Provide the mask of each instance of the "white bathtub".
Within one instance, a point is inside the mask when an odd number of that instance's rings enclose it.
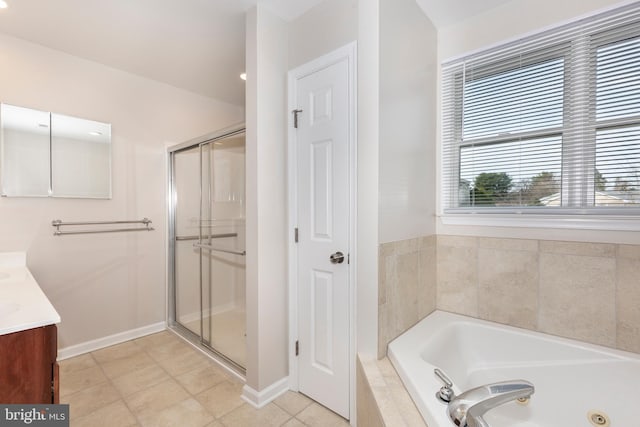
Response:
[[[389,357],[429,427],[450,427],[455,425],[447,416],[446,405],[438,400],[435,395],[443,383],[432,373],[436,367],[444,371],[454,383],[455,394],[483,384],[514,379],[523,379],[534,383],[535,393],[527,405],[511,402],[491,410],[484,417],[491,427],[588,427],[593,424],[587,418],[593,412],[605,414],[609,418],[611,427],[623,427],[640,426],[640,357],[634,354],[448,313],[436,311],[389,344]]]

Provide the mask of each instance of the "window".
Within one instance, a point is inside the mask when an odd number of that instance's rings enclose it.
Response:
[[[595,206],[637,206],[640,202],[640,35],[597,46],[596,55],[596,105],[595,110],[596,170],[597,172]]]
[[[553,30],[486,52],[443,65],[442,80],[443,123],[442,128],[442,200],[445,213],[485,213],[620,214],[640,214],[640,8],[634,5]]]

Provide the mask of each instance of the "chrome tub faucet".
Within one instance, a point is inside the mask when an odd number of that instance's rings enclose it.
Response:
[[[447,411],[450,418],[455,425],[461,427],[490,427],[483,417],[486,412],[502,404],[515,400],[526,401],[535,391],[534,385],[525,380],[516,380],[499,382],[480,386],[466,391],[456,396],[452,389],[453,384],[442,371],[436,368],[435,373],[445,384],[436,395],[439,399],[447,404]]]

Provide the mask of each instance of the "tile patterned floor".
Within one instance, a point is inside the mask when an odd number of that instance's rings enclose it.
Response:
[[[293,427],[302,426],[343,427],[349,425],[347,421],[301,394],[288,392],[258,411],[240,398],[243,383],[171,332],[166,331],[69,359],[60,362],[61,390],[61,403],[70,403],[71,427],[119,427],[138,426],[169,427],[261,427],[280,426]]]

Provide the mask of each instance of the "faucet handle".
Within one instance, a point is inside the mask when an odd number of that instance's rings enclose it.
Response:
[[[434,371],[435,375],[446,385],[444,386],[451,388],[453,385],[452,381],[448,378],[444,372],[437,368],[435,368]]]
[[[447,377],[447,375],[438,368],[434,368],[434,373],[444,384],[436,394],[436,397],[440,400],[445,403],[449,403],[453,399],[455,398],[455,394],[452,388],[453,384],[451,380]]]

